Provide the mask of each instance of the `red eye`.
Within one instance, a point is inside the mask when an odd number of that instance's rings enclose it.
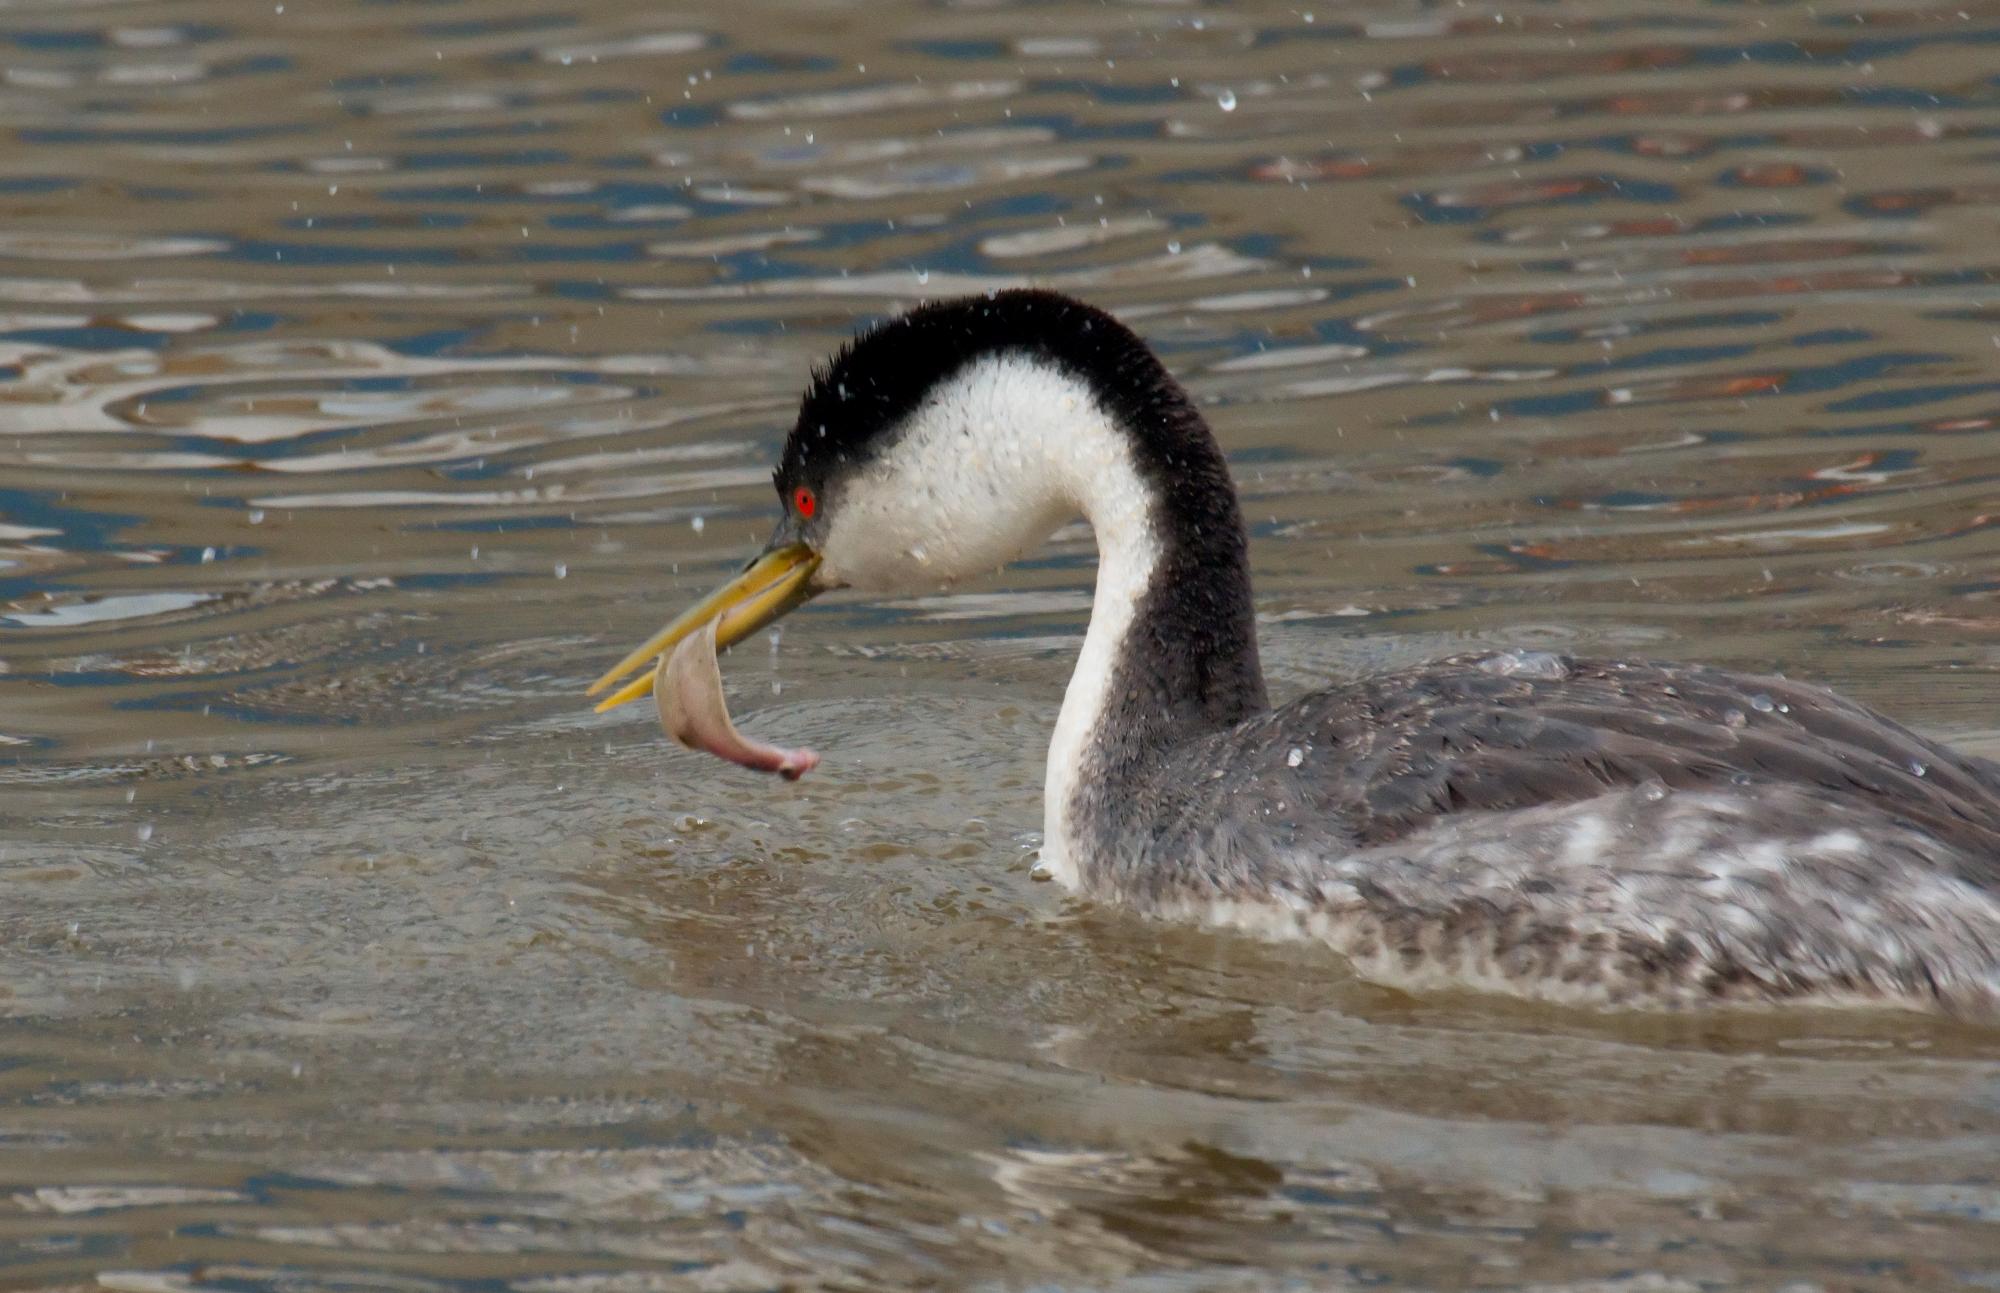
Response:
[[[800,486],[794,491],[793,498],[794,508],[801,518],[810,519],[815,513],[817,504],[816,497],[812,489],[806,486]]]

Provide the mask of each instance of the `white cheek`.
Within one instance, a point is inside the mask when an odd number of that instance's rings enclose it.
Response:
[[[881,505],[879,498],[848,498],[826,532],[822,553],[821,578],[827,582],[875,592],[907,589],[928,581],[925,571],[931,556],[924,543],[930,532],[918,532],[908,511]]]
[[[940,487],[954,477],[921,478],[883,475],[856,480],[844,492],[822,544],[823,579],[868,591],[907,590],[946,585],[959,579],[992,572],[1024,555],[1061,521],[1064,509],[1058,500],[1039,500],[1031,507],[997,501],[990,493],[974,489],[956,493]]]
[[[917,411],[885,453],[844,482],[828,508],[829,526],[822,540],[822,580],[867,591],[904,591],[931,588],[995,571],[1029,552],[1078,509],[1108,455],[1122,461],[1123,443],[1074,378],[1017,356],[981,361],[947,383]]]

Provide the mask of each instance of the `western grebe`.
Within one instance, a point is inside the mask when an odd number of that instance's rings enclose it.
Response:
[[[992,571],[1022,556],[1079,513],[1094,527],[1100,561],[1089,626],[1048,748],[1042,869],[1086,896],[1145,912],[1330,943],[1366,977],[1400,987],[1468,987],[1584,1005],[1660,1008],[1710,1003],[1878,1004],[2000,1018],[2000,763],[1955,752],[1815,685],[1712,668],[1507,651],[1458,656],[1318,691],[1272,709],[1259,665],[1244,529],[1222,453],[1192,401],[1138,336],[1104,312],[1050,291],[1022,290],[925,305],[861,335],[812,380],[774,475],[784,514],[762,556],[627,657],[590,689],[595,695],[710,623],[726,647],[825,590],[912,592]],[[601,702],[604,710],[650,691],[650,671]]]

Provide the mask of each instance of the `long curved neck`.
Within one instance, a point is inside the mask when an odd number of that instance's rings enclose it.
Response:
[[[1101,549],[1091,622],[1052,737],[1045,795],[1044,866],[1074,886],[1126,818],[1134,791],[1166,752],[1258,713],[1267,705],[1257,651],[1244,528],[1221,450],[1187,394],[1137,335],[1105,312],[1055,293],[1025,289],[928,304],[860,337],[808,390],[778,473],[779,483],[837,489],[840,502],[821,538],[822,578],[863,588],[909,588],[936,578],[990,570],[1024,554],[1078,509],[1092,522]]]
[[[1082,867],[1101,842],[1098,828],[1115,820],[1135,781],[1161,752],[1245,719],[1268,707],[1257,649],[1245,535],[1236,498],[1220,450],[1184,394],[1169,383],[1167,400],[1144,425],[1121,427],[1119,451],[1098,456],[1076,499],[1096,532],[1100,562],[1089,627],[1051,740],[1045,796],[1044,868],[1073,887],[1080,882]]]

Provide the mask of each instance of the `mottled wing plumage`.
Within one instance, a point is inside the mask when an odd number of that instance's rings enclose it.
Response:
[[[1321,752],[1307,794],[1360,845],[1388,844],[1446,813],[1513,809],[1577,800],[1654,781],[1674,790],[1781,785],[1857,801],[1923,828],[1985,862],[1980,882],[2000,885],[2000,766],[1955,752],[1825,689],[1775,676],[1750,676],[1707,667],[1549,657],[1538,673],[1508,672],[1517,656],[1457,657],[1305,697],[1214,738],[1210,754],[1236,764],[1281,766],[1303,739]],[[1257,775],[1240,768],[1229,781],[1254,785]]]
[[[1103,806],[1098,886],[1142,907],[1331,943],[1371,977],[1410,984],[1476,984],[1542,999],[1652,1006],[1719,1000],[1898,1000],[1977,1015],[2000,1009],[2000,765],[1950,750],[1817,686],[1708,668],[1505,654],[1452,658],[1309,695],[1164,754],[1133,793]]]

